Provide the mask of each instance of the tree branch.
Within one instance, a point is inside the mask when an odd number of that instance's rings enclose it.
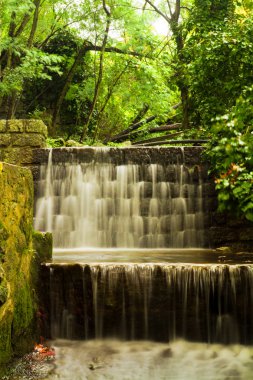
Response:
[[[146,0],[146,4],[147,3],[161,16],[169,23],[171,22],[171,21],[166,14],[165,14],[158,9],[150,0]]]

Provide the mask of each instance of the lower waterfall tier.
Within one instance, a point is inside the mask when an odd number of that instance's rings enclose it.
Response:
[[[45,336],[55,338],[82,339],[118,338],[124,340],[149,340],[165,342],[182,338],[190,341],[253,344],[253,265],[236,265],[214,264],[203,265],[191,264],[148,264],[45,264],[42,269],[43,292],[44,302],[43,308]]]

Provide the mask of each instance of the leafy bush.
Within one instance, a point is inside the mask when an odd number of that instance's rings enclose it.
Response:
[[[211,163],[212,169],[211,171],[215,177],[216,188],[218,192],[219,208],[220,211],[230,210],[243,215],[249,220],[253,222],[253,122],[253,86],[245,89],[243,95],[240,97],[230,113],[216,119],[216,122],[211,130],[212,137],[207,150],[207,155]]]

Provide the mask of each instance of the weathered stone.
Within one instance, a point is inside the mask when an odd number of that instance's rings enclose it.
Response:
[[[78,142],[74,140],[67,140],[65,144],[66,147],[80,147],[83,145]]]
[[[31,173],[27,169],[4,163],[0,163],[0,271],[0,374],[3,366],[10,359],[13,354],[17,355],[31,348],[35,337],[36,331],[35,318],[36,306],[33,277],[34,270],[34,255],[32,247],[33,196],[33,186]]]
[[[0,120],[0,133],[5,132],[6,132],[7,128],[7,121],[5,120]]]
[[[37,257],[40,263],[43,262],[48,261],[52,259],[52,255],[53,245],[52,234],[48,232],[47,233],[43,233],[38,231],[34,231],[33,236],[33,247],[37,255]]]
[[[6,121],[7,129],[8,132],[24,132],[24,129],[23,120],[18,120],[14,119],[12,120],[8,120]]]
[[[44,164],[48,162],[49,149],[42,149],[38,148],[40,149],[33,150],[33,158],[32,163],[35,165],[40,165]]]
[[[22,120],[24,127],[25,132],[30,133],[38,133],[45,137],[46,139],[47,135],[47,128],[43,121],[34,119],[26,119]]]
[[[97,162],[111,162],[117,164],[125,164],[129,163],[136,164],[148,164],[152,163],[163,164],[186,164],[186,166],[193,167],[198,164],[200,164],[200,155],[203,149],[199,147],[184,147],[183,149],[179,147],[164,148],[140,147],[109,148],[77,147],[64,147],[62,148],[55,148],[53,151],[53,162],[66,162],[71,160],[78,162],[91,162],[95,157]],[[49,151],[37,150],[34,154],[34,163],[46,163]],[[197,181],[199,177],[199,173],[204,174],[207,172],[205,167],[198,166]],[[192,163],[190,160],[192,157]]]
[[[40,147],[38,148],[46,147],[46,144],[45,139],[43,136],[43,135],[36,133],[27,133],[19,134],[13,133],[11,136],[11,142],[13,147]],[[1,140],[1,136],[0,134],[0,138]]]
[[[38,181],[40,177],[40,165],[26,165],[27,168],[31,170],[34,182]]]
[[[216,248],[216,252],[217,251],[220,253],[224,254],[228,254],[232,253],[231,248],[229,247],[223,247],[225,246]]]
[[[13,164],[24,165],[33,163],[33,154],[32,149],[37,148],[46,148],[46,143],[47,129],[43,122],[39,120],[0,120],[0,160]]]
[[[33,152],[32,148],[28,147],[19,148],[19,147],[12,148],[12,146],[2,150],[2,155],[1,159],[6,162],[12,164],[19,164],[17,165],[24,164],[29,164],[33,162]]]
[[[0,133],[0,147],[6,147],[10,145],[11,143],[11,135],[6,133]]]

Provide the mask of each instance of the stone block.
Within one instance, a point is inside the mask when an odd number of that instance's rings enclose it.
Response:
[[[0,120],[0,134],[2,132],[6,132],[7,128],[7,121],[5,120]]]
[[[18,120],[14,119],[12,120],[7,120],[6,123],[7,127],[7,131],[11,133],[14,132],[24,132],[24,129],[23,120]]]
[[[203,154],[204,150],[202,147],[183,147],[182,149],[184,161],[185,164],[188,165],[192,166],[195,165],[199,165],[204,162]],[[180,147],[179,149],[181,149]],[[170,148],[169,149],[170,151]]]
[[[25,132],[30,133],[36,133],[40,134],[46,138],[48,134],[46,125],[44,124],[42,120],[30,119],[24,119],[23,122]]]
[[[10,164],[14,164],[18,165],[25,164],[31,164],[33,161],[33,149],[29,147],[17,147],[13,148],[9,147],[5,149],[4,149],[2,153],[2,160]]]
[[[38,133],[25,133],[19,134],[13,133],[12,135],[11,133],[12,146],[15,147],[19,147],[17,146],[24,147],[36,147],[41,148],[46,147],[45,137]]]
[[[1,133],[0,131],[0,147],[6,147],[10,145],[11,143],[11,135],[7,133]]]
[[[41,165],[47,163],[48,161],[49,149],[42,149],[38,148],[33,150],[33,164],[37,165]]]

